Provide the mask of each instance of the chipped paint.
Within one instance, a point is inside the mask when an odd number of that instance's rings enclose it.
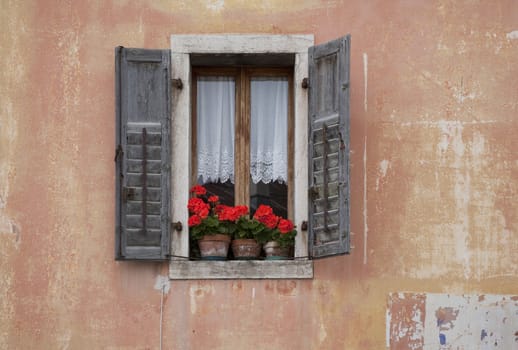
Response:
[[[387,173],[387,171],[390,166],[390,162],[389,161],[384,159],[379,164],[378,177],[377,175],[376,181],[376,185],[375,187],[376,191],[379,191],[380,185],[380,181],[384,179]]]
[[[206,7],[211,10],[217,12],[219,12],[223,10],[225,5],[225,1],[223,0],[207,0]]]
[[[506,38],[510,40],[514,40],[518,39],[518,30],[513,30],[515,31],[512,31],[506,34]]]
[[[164,294],[168,294],[171,286],[171,283],[168,277],[168,276],[157,275],[154,287],[155,288],[153,289],[162,291]]]
[[[514,334],[518,328],[518,300],[516,296],[504,295],[459,295],[424,293],[391,293],[389,297],[387,326],[389,330],[390,349],[397,349],[444,350],[448,349],[465,350],[498,349],[507,350],[515,348],[517,344]]]

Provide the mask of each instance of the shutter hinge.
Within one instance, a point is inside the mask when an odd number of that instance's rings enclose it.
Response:
[[[171,223],[171,227],[175,230],[179,232],[182,231],[183,227],[181,222],[179,221],[175,222],[173,222]]]
[[[301,230],[303,231],[307,231],[308,229],[308,223],[307,221],[303,221],[301,225]]]
[[[176,79],[171,79],[172,86],[174,86],[176,88],[181,90],[183,87],[183,83],[181,79],[179,78],[174,78]]]
[[[307,77],[305,78],[303,78],[301,85],[301,86],[303,89],[307,89],[309,86],[309,82]]]
[[[123,154],[123,150],[121,144],[119,144],[116,149],[115,154],[114,161],[117,162],[120,156]]]
[[[317,197],[319,196],[319,191],[317,187],[318,186],[313,186],[308,189],[309,194],[310,198],[313,200]]]

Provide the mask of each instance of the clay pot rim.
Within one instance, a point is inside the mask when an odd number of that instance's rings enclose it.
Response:
[[[199,241],[221,241],[230,242],[231,240],[230,236],[225,234],[214,234],[212,235],[206,235],[202,237]]]
[[[241,239],[242,238],[238,239],[234,239],[232,240],[232,244],[251,244],[259,244],[256,239],[250,238],[245,238]]]

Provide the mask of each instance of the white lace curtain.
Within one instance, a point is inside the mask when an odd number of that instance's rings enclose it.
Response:
[[[235,84],[232,77],[199,77],[197,85],[197,170],[199,183],[234,181],[234,129],[235,107]],[[267,77],[251,79],[251,133],[250,137],[251,165],[250,173],[254,183],[262,182],[267,183],[272,181],[287,182],[287,145],[288,83],[286,78]]]
[[[288,100],[288,82],[286,78],[278,77],[267,77],[263,78],[252,78],[251,83],[251,166],[250,171],[253,183],[278,181],[284,183],[287,181],[287,142],[288,134],[287,130]]]
[[[198,78],[197,89],[197,166],[198,182],[203,184],[206,183],[219,181],[224,182],[229,181],[234,182],[234,131],[235,109],[235,83],[232,77],[207,76]]]

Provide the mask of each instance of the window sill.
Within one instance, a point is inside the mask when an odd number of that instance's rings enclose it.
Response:
[[[313,262],[310,260],[294,260],[272,261],[259,260],[247,261],[193,261],[171,260],[169,270],[169,278],[175,280],[212,279],[313,279]]]

